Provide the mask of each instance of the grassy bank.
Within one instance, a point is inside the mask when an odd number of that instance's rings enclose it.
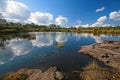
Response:
[[[99,28],[100,27],[92,28],[61,28],[63,27],[56,28],[58,27],[52,28],[46,26],[44,27],[38,26],[40,27],[34,27],[28,26],[27,28],[23,26],[24,27],[19,28],[15,27],[16,28],[10,27],[5,27],[1,29],[0,28],[0,33],[17,33],[21,32],[19,33],[24,32],[65,32],[80,33],[91,33],[95,35],[105,34],[106,35],[120,35],[120,28],[118,27],[113,27],[107,28],[109,27]]]
[[[4,30],[0,30],[0,33],[16,33],[21,32],[15,29],[2,29]]]
[[[97,63],[92,62],[92,63],[83,68],[83,71],[80,75],[83,80],[120,80],[120,76],[119,73],[120,75],[120,70],[111,70],[104,68],[101,67],[96,64]]]

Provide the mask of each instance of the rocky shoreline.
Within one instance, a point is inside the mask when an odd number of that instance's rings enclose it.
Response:
[[[82,71],[73,71],[72,73],[68,73],[61,71],[58,70],[57,67],[51,67],[45,71],[43,71],[40,69],[26,69],[28,68],[21,69],[15,72],[11,72],[0,76],[0,80],[120,80],[120,70],[110,70],[106,68],[103,68],[98,65],[94,62],[91,62],[91,63],[84,67]]]
[[[98,59],[98,60],[103,62],[105,64],[113,68],[109,69],[105,68],[103,68],[99,66],[99,65],[94,62],[91,63],[87,65],[80,71],[73,71],[69,72],[59,71],[60,70],[56,68],[58,67],[51,67],[44,71],[40,69],[26,69],[28,68],[21,69],[15,72],[11,72],[0,76],[0,80],[120,80],[120,74],[119,76],[120,72],[120,41],[103,41],[103,43],[98,43],[86,46],[82,46],[79,52],[83,54],[89,55],[93,57],[94,58]]]
[[[21,69],[15,72],[8,73],[1,76],[0,75],[0,80],[60,80],[64,78],[62,77],[64,77],[62,72],[58,71],[56,67],[50,67],[49,69],[43,72],[42,70],[38,69],[26,69],[28,68]]]
[[[86,54],[92,56],[94,58],[98,59],[98,60],[103,62],[105,64],[115,69],[119,69],[120,71],[120,41],[109,41],[105,40],[107,41],[103,41],[103,43],[99,43],[93,44],[86,46],[82,46],[79,52],[83,54]]]

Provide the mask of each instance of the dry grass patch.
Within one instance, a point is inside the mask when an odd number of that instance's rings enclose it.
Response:
[[[84,80],[120,80],[120,76],[119,73],[120,75],[120,70],[109,70],[105,68],[102,68],[94,62],[93,62],[82,69],[84,70],[80,75],[80,77]]]

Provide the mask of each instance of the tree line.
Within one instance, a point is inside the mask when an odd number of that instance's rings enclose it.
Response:
[[[44,31],[48,32],[46,31],[57,32],[70,32],[85,33],[89,33],[100,34],[104,34],[108,33],[113,34],[120,34],[120,26],[116,26],[112,27],[113,26],[99,27],[90,27],[86,28],[80,27],[77,28],[73,26],[74,27],[70,27],[68,28],[62,27],[58,25],[53,24],[47,25],[37,25],[33,23],[29,24],[23,24],[19,23],[7,22],[2,16],[2,14],[0,14],[0,33],[7,33],[22,32],[46,32]]]

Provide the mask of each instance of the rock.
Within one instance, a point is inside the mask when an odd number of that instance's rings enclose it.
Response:
[[[58,71],[56,67],[52,67],[48,69],[44,74],[44,75],[43,79],[40,80],[57,80],[55,79],[60,80],[64,78],[64,77],[63,73]]]
[[[102,42],[105,44],[107,44],[115,42],[113,41],[106,40]]]
[[[50,67],[47,71],[43,72],[41,71],[43,70],[37,69],[21,69],[15,72],[10,73],[0,76],[0,80],[19,80],[17,79],[22,80],[60,80],[64,78],[64,74],[63,76],[62,72],[58,71],[56,67]]]
[[[58,72],[57,70],[56,74],[56,78],[60,80],[61,80],[65,77],[64,76],[62,72]]]
[[[79,52],[83,54],[86,54],[91,56],[103,62],[107,65],[112,67],[116,69],[120,69],[120,41],[111,41],[105,40],[107,41],[103,41],[103,43],[99,43],[93,44],[87,46],[83,46],[81,47]]]

